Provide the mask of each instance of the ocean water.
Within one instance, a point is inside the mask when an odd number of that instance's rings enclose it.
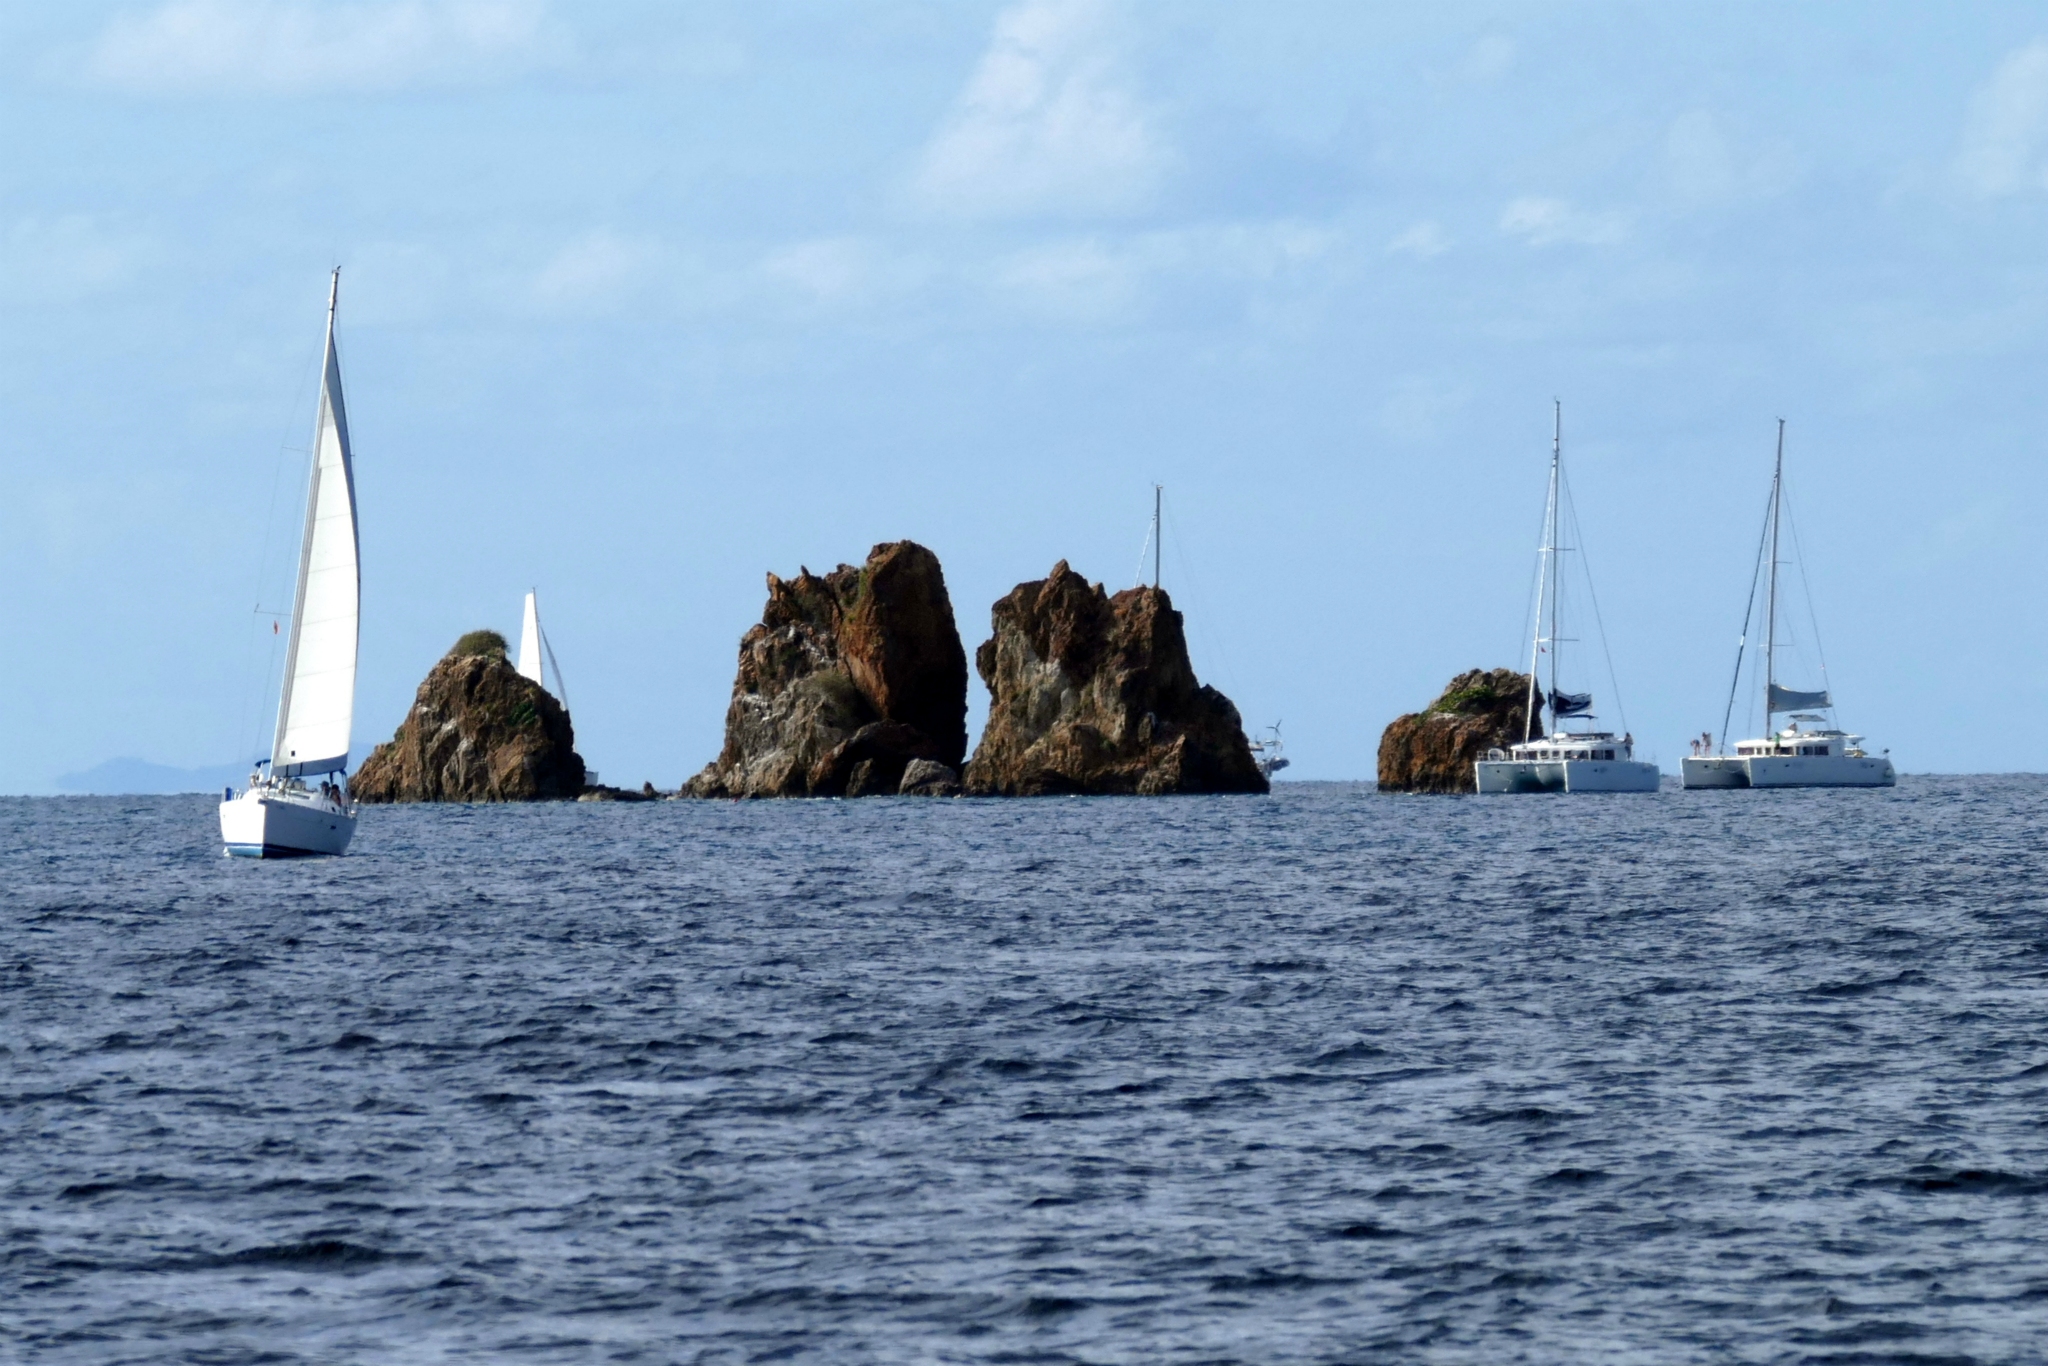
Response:
[[[345,859],[261,864],[219,858],[210,798],[4,800],[0,816],[0,1358],[29,1362],[2012,1362],[2048,1360],[2048,779],[1907,777],[1896,790],[1498,799],[1389,797],[1351,786],[1287,785],[1269,799],[905,801],[369,809]]]

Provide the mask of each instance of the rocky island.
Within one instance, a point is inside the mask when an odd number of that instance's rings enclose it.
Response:
[[[358,802],[511,802],[577,798],[585,788],[585,764],[575,751],[571,718],[555,697],[508,662],[506,641],[498,632],[485,630],[466,633],[429,673],[417,691],[415,702],[391,742],[377,746],[348,782]]]
[[[1382,792],[1468,793],[1477,791],[1474,764],[1493,748],[1505,749],[1528,738],[1529,675],[1502,668],[1489,671],[1474,669],[1456,676],[1427,710],[1399,717],[1383,731],[1377,760],[1378,786]]]
[[[1154,587],[1132,588],[1110,596],[1100,584],[1091,584],[1061,560],[1046,579],[1022,583],[992,607],[993,636],[976,651],[976,669],[992,695],[988,724],[965,774],[966,789],[975,795],[1265,793],[1270,787],[1252,757],[1236,707],[1221,693],[1198,682],[1188,658],[1181,616],[1164,590]]]
[[[685,794],[697,797],[821,797],[879,795],[947,795],[958,792],[958,769],[966,751],[966,662],[940,566],[934,553],[913,541],[876,545],[861,568],[843,565],[821,578],[803,568],[793,581],[767,575],[768,598],[761,621],[743,636],[721,754],[686,784]]]

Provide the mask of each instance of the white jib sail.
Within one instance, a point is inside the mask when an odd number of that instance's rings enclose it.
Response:
[[[531,591],[526,595],[517,664],[518,673],[544,686],[542,671],[542,652],[537,614],[536,594]]]
[[[331,290],[323,373],[303,543],[272,765],[276,777],[344,771],[348,765],[358,644],[360,583],[358,538],[349,437],[334,331],[338,269]]]

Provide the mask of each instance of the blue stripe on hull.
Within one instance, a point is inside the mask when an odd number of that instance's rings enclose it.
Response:
[[[275,845],[229,844],[225,846],[228,855],[235,857],[256,858],[290,858],[323,856],[319,851],[304,850]]]

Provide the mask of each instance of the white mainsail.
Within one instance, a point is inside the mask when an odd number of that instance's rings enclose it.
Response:
[[[360,583],[358,534],[350,447],[334,326],[339,269],[331,284],[325,353],[304,534],[272,763],[274,778],[345,771],[348,765],[358,648]]]
[[[535,592],[530,591],[526,596],[517,665],[518,673],[544,686],[542,667],[542,654]]]

